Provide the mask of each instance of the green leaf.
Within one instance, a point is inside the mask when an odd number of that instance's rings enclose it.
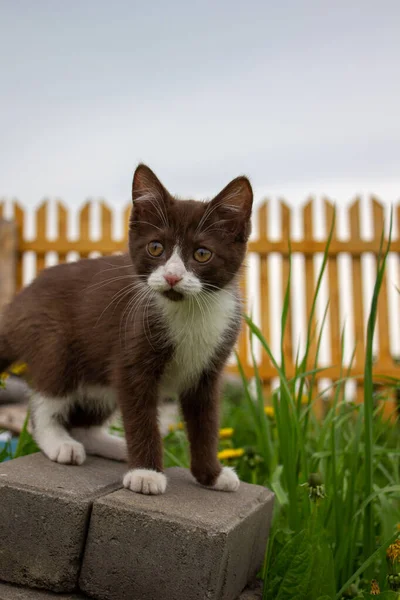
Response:
[[[333,561],[332,553],[319,528],[313,532],[309,529],[305,529],[295,536],[284,546],[271,566],[270,571],[270,578],[266,591],[266,598],[274,598],[278,600],[318,600],[321,596],[333,600],[335,593],[335,585]]]
[[[310,540],[305,529],[292,538],[283,548],[271,566],[269,584],[267,588],[267,597],[275,598],[279,600],[294,598],[301,600],[305,595],[309,579],[311,575],[312,563],[311,559],[312,555],[312,550]]]
[[[319,598],[321,594],[322,594],[331,600],[334,598],[336,590],[334,571],[334,565],[332,552],[326,540],[322,536],[318,540],[316,538],[313,547],[313,570],[307,599]]]
[[[15,453],[14,458],[25,456],[39,451],[39,449],[32,437],[27,428],[29,420],[29,411],[26,416],[24,424],[18,441],[18,445]]]

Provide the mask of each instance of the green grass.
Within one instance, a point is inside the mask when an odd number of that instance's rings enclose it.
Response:
[[[325,317],[318,331],[313,331],[312,326],[316,303],[328,257],[329,239],[316,285],[303,356],[297,356],[295,377],[288,379],[282,352],[279,359],[273,356],[268,341],[250,318],[246,318],[255,374],[255,393],[244,375],[243,366],[238,362],[242,385],[226,385],[223,397],[221,426],[235,429],[232,438],[221,441],[220,449],[243,448],[242,458],[227,460],[226,464],[235,466],[242,480],[271,488],[276,496],[273,520],[263,566],[259,574],[263,582],[263,598],[283,600],[339,600],[343,598],[369,598],[371,580],[376,578],[382,591],[381,598],[397,598],[396,593],[388,591],[386,549],[397,538],[400,519],[400,422],[384,419],[372,375],[372,343],[376,318],[378,298],[384,272],[389,244],[381,252],[368,324],[364,381],[364,405],[343,401],[345,383],[350,377],[342,363],[340,379],[329,390],[328,410],[322,422],[315,417],[313,406],[318,399],[315,395],[315,378],[318,372],[317,359],[311,360],[310,351],[314,335],[318,354]],[[265,400],[253,350],[256,339],[275,366],[280,385],[270,400],[273,407],[273,414],[267,415],[264,409]],[[175,430],[165,438],[165,466],[189,466],[189,449],[184,430]],[[29,453],[35,449],[26,428],[20,438],[17,456]],[[290,305],[290,275],[282,313],[282,344]],[[387,383],[397,389],[400,382],[392,380]],[[346,333],[345,329],[342,333],[342,354]],[[0,458],[4,459],[8,453],[6,448]]]
[[[317,420],[312,409],[316,401],[314,381],[318,371],[316,359],[311,363],[310,351],[312,339],[316,335],[317,354],[320,347],[323,322],[318,333],[312,330],[313,315],[327,261],[329,239],[318,278],[307,333],[304,355],[297,359],[295,376],[291,380],[287,376],[282,352],[279,360],[274,357],[267,341],[251,319],[246,317],[251,349],[257,339],[274,365],[281,384],[272,397],[274,416],[265,416],[262,387],[253,353],[256,395],[254,399],[240,361],[238,365],[242,378],[242,388],[226,388],[223,401],[222,426],[235,428],[231,446],[246,449],[243,458],[227,462],[237,467],[241,480],[269,487],[276,495],[274,517],[264,563],[260,576],[264,580],[263,598],[318,600],[330,598],[337,600],[349,597],[368,598],[372,578],[378,581],[383,598],[397,598],[396,593],[388,591],[385,550],[397,538],[400,519],[400,423],[384,419],[372,375],[372,344],[376,318],[378,297],[384,273],[390,241],[379,256],[377,274],[368,323],[364,377],[364,405],[343,401],[344,385],[349,377],[342,363],[342,376],[330,390],[329,408],[323,421]],[[188,466],[189,456],[185,432],[179,431],[170,434],[166,440],[166,463]],[[290,275],[282,312],[282,346],[289,308]],[[312,473],[318,473],[324,483],[318,492],[307,484]],[[393,380],[387,384],[398,388],[398,382]],[[342,331],[342,353],[346,334]]]
[[[239,459],[226,462],[235,466],[242,480],[269,487],[276,495],[275,512],[263,569],[261,575],[265,582],[265,598],[275,598],[270,592],[276,572],[276,562],[297,534],[304,538],[304,534],[317,518],[318,543],[310,541],[310,547],[320,548],[320,555],[315,549],[313,562],[308,564],[309,573],[325,573],[324,564],[330,566],[335,588],[328,597],[341,599],[340,590],[349,588],[354,574],[362,568],[356,579],[357,590],[369,590],[369,581],[363,580],[369,567],[369,578],[377,578],[383,591],[386,586],[387,573],[384,552],[389,542],[393,541],[400,518],[400,443],[398,426],[383,420],[381,410],[373,408],[372,494],[367,495],[365,489],[366,464],[365,457],[365,407],[348,403],[335,407],[333,402],[322,424],[309,412],[307,429],[301,436],[302,452],[293,440],[293,431],[302,430],[308,406],[279,415],[268,417],[251,398],[246,400],[246,393],[227,387],[223,401],[222,426],[235,429],[230,441],[221,441],[221,447],[245,448],[245,455]],[[169,433],[165,441],[165,458],[167,466],[179,465],[187,467],[189,463],[189,450],[184,430]],[[315,503],[309,499],[309,488],[305,486],[311,473],[321,473],[326,495]],[[296,587],[306,576],[307,565],[300,563],[294,589],[283,590],[279,598],[314,598],[308,590],[302,597]],[[372,513],[372,526],[368,534],[372,540],[372,550],[369,555],[365,552],[364,539],[365,512],[369,506]],[[259,442],[262,422],[271,434],[267,445]],[[307,470],[303,470],[300,462],[295,459],[304,454]],[[287,470],[285,460],[290,460],[289,449],[293,452],[291,469]],[[323,539],[328,543],[323,553],[321,549]],[[370,566],[369,558],[378,549]],[[290,425],[284,419],[289,417]],[[315,563],[317,553],[319,563]]]

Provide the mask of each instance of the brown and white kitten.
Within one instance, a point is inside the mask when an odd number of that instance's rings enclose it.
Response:
[[[125,255],[83,260],[46,269],[32,284],[19,293],[5,311],[0,328],[0,373],[16,360],[28,363],[33,389],[31,406],[34,437],[42,451],[54,462],[82,465],[87,452],[118,460],[128,460],[129,469],[123,480],[124,486],[136,492],[159,494],[165,492],[167,481],[163,473],[162,442],[157,423],[157,402],[162,395],[178,394],[191,446],[191,471],[199,483],[219,490],[234,491],[240,486],[236,473],[218,462],[218,388],[224,366],[237,338],[241,322],[241,304],[238,281],[249,235],[253,195],[248,179],[240,176],[209,202],[175,199],[147,166],[139,164],[133,179],[133,204],[129,229],[129,252]],[[106,426],[118,406],[122,412],[126,441],[109,434]]]

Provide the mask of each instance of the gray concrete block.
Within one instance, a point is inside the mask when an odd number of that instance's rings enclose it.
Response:
[[[0,405],[4,404],[8,404],[19,403],[25,404],[29,401],[29,397],[31,392],[30,388],[24,380],[17,377],[11,375],[5,382],[5,388],[0,388]]]
[[[80,594],[62,594],[16,586],[0,582],[0,600],[88,600],[88,597]],[[238,600],[261,600],[262,596],[262,589],[260,585],[252,586],[243,591]]]
[[[85,596],[74,594],[60,594],[34,589],[25,588],[3,583],[0,583],[0,600],[86,600]]]
[[[238,600],[262,600],[262,584],[261,580],[253,583],[247,588],[243,591]]]
[[[217,492],[200,487],[186,469],[172,468],[167,473],[169,482],[166,494],[161,496],[142,496],[126,490],[119,490],[94,502],[80,579],[80,589],[89,595],[100,600],[124,600],[128,598],[146,600],[233,600],[239,596],[249,580],[253,578],[262,563],[273,510],[273,494],[264,488],[243,483],[237,493]]]
[[[126,465],[89,456],[83,466],[57,465],[39,453],[0,464],[0,580],[30,587],[37,587],[60,592],[73,591],[76,587],[92,504],[96,498],[121,487],[122,474],[126,469]]]

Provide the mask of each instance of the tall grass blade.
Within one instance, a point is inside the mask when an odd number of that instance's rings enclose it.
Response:
[[[391,213],[388,243],[382,257],[382,252],[384,240],[384,231],[382,231],[377,268],[377,274],[373,294],[367,328],[367,337],[364,376],[364,424],[365,446],[365,497],[369,497],[373,491],[373,395],[374,391],[373,382],[373,341],[377,314],[379,294],[385,272],[386,262],[391,243],[392,225],[392,219],[393,213]],[[364,517],[364,555],[365,559],[371,555],[375,546],[375,536],[373,518],[373,511],[371,503],[366,505]]]

